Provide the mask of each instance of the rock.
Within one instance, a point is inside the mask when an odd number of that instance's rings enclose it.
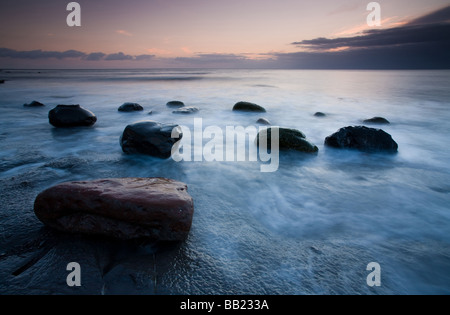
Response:
[[[149,111],[147,115],[153,115],[153,111]]]
[[[389,152],[394,153],[398,151],[398,145],[389,134],[382,130],[370,128],[362,126],[355,127],[349,127],[343,128],[334,134],[326,138],[325,143],[326,146],[343,149],[343,148],[352,149],[356,149],[365,152]]]
[[[0,80],[0,84],[4,84],[5,82],[5,80]]]
[[[163,124],[165,125],[152,121],[143,121],[126,127],[120,141],[123,151],[128,154],[143,154],[165,159],[170,158],[172,149],[175,143],[182,138],[181,129],[178,125]],[[172,129],[178,128],[181,135],[179,138],[172,138]]]
[[[363,121],[363,123],[370,124],[390,124],[390,122],[386,119],[382,117],[373,117],[375,118],[368,119]]]
[[[140,104],[134,103],[125,103],[119,107],[118,111],[121,112],[130,112],[139,111],[143,111],[144,109]]]
[[[270,126],[271,125],[270,121],[265,118],[261,118],[259,119],[258,119],[257,123],[262,125],[266,125]]]
[[[28,104],[24,104],[23,106],[26,107],[44,107],[45,105],[39,102],[35,101],[32,102]]]
[[[319,151],[318,147],[311,143],[307,140],[305,135],[300,131],[293,129],[279,128],[279,149],[292,150],[308,153],[316,153]],[[272,129],[276,128],[274,127],[273,127],[260,131],[256,139],[256,143],[259,148],[259,141],[266,141],[268,149],[271,149]]]
[[[200,111],[200,109],[196,107],[184,107],[172,112],[175,114],[189,114],[196,113]]]
[[[317,112],[313,115],[316,117],[326,117],[326,114],[322,112]]]
[[[49,120],[52,125],[56,127],[70,127],[87,126],[91,126],[95,124],[98,118],[92,112],[87,110],[83,108],[79,105],[59,105],[55,108],[49,112]]]
[[[185,106],[185,104],[183,102],[179,101],[171,101],[166,104],[166,106],[173,108],[180,108]]]
[[[187,237],[191,227],[194,210],[193,201],[187,190],[187,185],[173,180],[161,178],[120,178],[116,179],[106,179],[91,181],[64,183],[48,189],[37,196],[34,209],[36,215],[45,225],[63,232],[109,237],[122,240],[141,239],[147,239],[163,241],[181,241]]]
[[[266,112],[266,110],[262,107],[256,104],[247,102],[239,102],[233,107],[233,111],[237,111],[254,112]]]

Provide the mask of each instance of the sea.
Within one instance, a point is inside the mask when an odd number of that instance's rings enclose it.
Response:
[[[0,79],[7,81],[0,85],[0,294],[224,294],[228,295],[405,294],[450,294],[450,71],[347,71],[175,69],[135,70],[1,70]],[[177,244],[131,243],[59,233],[45,227],[34,215],[33,206],[36,196],[45,189],[62,182],[116,177],[164,177],[186,182],[196,210],[188,240]],[[259,118],[266,118],[275,126],[300,130],[320,149],[317,155],[281,150],[278,170],[274,172],[261,172],[261,161],[177,161],[122,153],[119,140],[127,125],[146,120],[183,125],[196,133],[193,120],[202,118],[203,127],[254,126]],[[367,126],[386,130],[400,146],[397,154],[368,153],[324,147],[325,138],[344,127],[364,125],[363,120],[376,116],[386,117],[392,124]],[[48,111],[60,104],[78,104],[96,114],[98,120],[93,128],[56,129],[49,124]],[[81,267],[81,288],[67,286],[67,264],[77,262]],[[266,108],[267,113],[239,113],[231,110],[238,101],[253,102]],[[188,106],[198,107],[200,111],[191,115],[175,115],[166,103],[174,100],[182,101]],[[125,102],[140,103],[145,111],[122,114],[116,109]],[[24,104],[35,100],[45,104],[43,108],[24,108]],[[315,112],[324,112],[326,117],[314,117]],[[205,146],[205,141],[192,146]],[[252,138],[245,145],[254,145]]]

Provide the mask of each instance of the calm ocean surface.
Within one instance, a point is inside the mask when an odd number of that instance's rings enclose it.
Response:
[[[0,77],[7,80],[0,88],[0,293],[75,293],[65,285],[67,263],[80,262],[83,272],[83,285],[77,293],[196,294],[450,294],[450,71],[314,71],[242,70],[144,70],[52,71],[4,70]],[[34,217],[33,204],[38,192],[64,181],[97,179],[109,177],[166,177],[186,182],[195,203],[195,215],[190,237],[185,243],[162,250],[145,246],[130,248],[125,244],[60,235],[54,236]],[[293,152],[281,152],[279,171],[261,174],[259,162],[177,162],[149,157],[123,155],[118,140],[127,124],[144,120],[193,126],[195,118],[203,118],[203,126],[252,126],[260,116],[267,118],[275,125],[299,129],[320,149],[319,155],[313,157]],[[400,147],[397,155],[369,154],[324,148],[324,139],[342,127],[362,124],[362,120],[381,115],[391,121],[391,125],[377,127],[389,132]],[[48,111],[58,104],[79,104],[95,113],[99,120],[94,127],[59,131],[48,124]],[[200,113],[185,116],[175,115],[164,105],[173,99],[201,109]],[[366,284],[367,266],[371,261],[381,264],[382,287],[371,288]],[[240,100],[261,104],[267,109],[267,114],[235,113],[230,110]],[[137,113],[118,113],[117,108],[125,102],[138,102],[146,111]],[[17,277],[11,274],[37,255],[38,259]],[[24,108],[23,104],[35,100],[46,104],[46,108]],[[48,238],[56,239],[46,251],[40,252]],[[325,118],[313,117],[317,111],[327,113]]]

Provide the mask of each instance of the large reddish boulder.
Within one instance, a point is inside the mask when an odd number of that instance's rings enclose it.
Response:
[[[48,189],[40,194],[36,198],[34,210],[37,217],[46,225],[64,232],[106,236],[123,240],[138,239],[142,238],[165,241],[180,241],[186,238],[190,230],[194,211],[193,200],[187,191],[187,185],[177,181],[161,178],[120,178],[118,179],[106,179],[91,181],[64,183]]]

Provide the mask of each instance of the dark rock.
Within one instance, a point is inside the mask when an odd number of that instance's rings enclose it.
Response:
[[[259,119],[258,119],[257,123],[262,125],[266,125],[270,126],[271,124],[271,122],[265,118],[261,118]]]
[[[83,108],[79,105],[59,105],[55,108],[49,112],[49,120],[52,125],[56,127],[70,127],[87,126],[91,126],[95,124],[98,118],[92,112],[87,110]]]
[[[121,112],[130,112],[139,111],[143,111],[144,109],[140,104],[134,103],[125,103],[119,107],[118,111]]]
[[[4,84],[5,82],[5,80],[0,80],[0,84]]]
[[[109,237],[122,240],[141,239],[149,239],[163,241],[181,241],[187,237],[191,227],[194,210],[193,201],[187,190],[186,184],[169,179],[159,178],[121,178],[117,179],[107,179],[92,181],[64,183],[51,188],[39,194],[35,201],[34,210],[37,217],[45,224],[50,227],[64,232]]]
[[[363,123],[370,124],[390,124],[390,122],[386,119],[382,117],[373,117],[375,118],[368,119],[363,121]]]
[[[338,132],[326,138],[325,143],[326,146],[343,149],[343,148],[352,149],[356,149],[365,152],[389,152],[394,153],[398,151],[398,145],[389,134],[379,129],[375,129],[362,126],[355,127],[348,127],[340,129]]]
[[[183,102],[179,101],[171,101],[166,104],[166,106],[173,108],[180,108],[185,106],[185,104]]]
[[[179,128],[180,134],[182,129],[176,125],[161,124],[153,121],[144,121],[126,127],[120,141],[123,151],[128,154],[143,154],[165,159],[170,158],[172,149],[175,143],[182,138],[182,133],[179,138],[172,138],[172,132],[174,128]]]
[[[279,132],[279,149],[284,150],[294,150],[307,153],[316,153],[319,151],[318,147],[311,143],[307,140],[305,135],[300,131],[294,129],[278,128]],[[271,150],[272,129],[276,128],[274,127],[273,127],[260,131],[256,139],[256,143],[259,147],[260,141],[267,142],[267,148]]]
[[[266,112],[266,110],[262,107],[256,104],[247,102],[239,102],[233,107],[233,111],[237,111],[254,112]]]
[[[35,101],[32,102],[28,104],[24,104],[23,106],[26,107],[44,107],[45,105],[39,102]]]
[[[191,114],[196,113],[200,111],[200,109],[195,107],[184,107],[172,112],[175,114]]]
[[[326,117],[326,114],[322,112],[318,112],[313,115],[316,117]]]

